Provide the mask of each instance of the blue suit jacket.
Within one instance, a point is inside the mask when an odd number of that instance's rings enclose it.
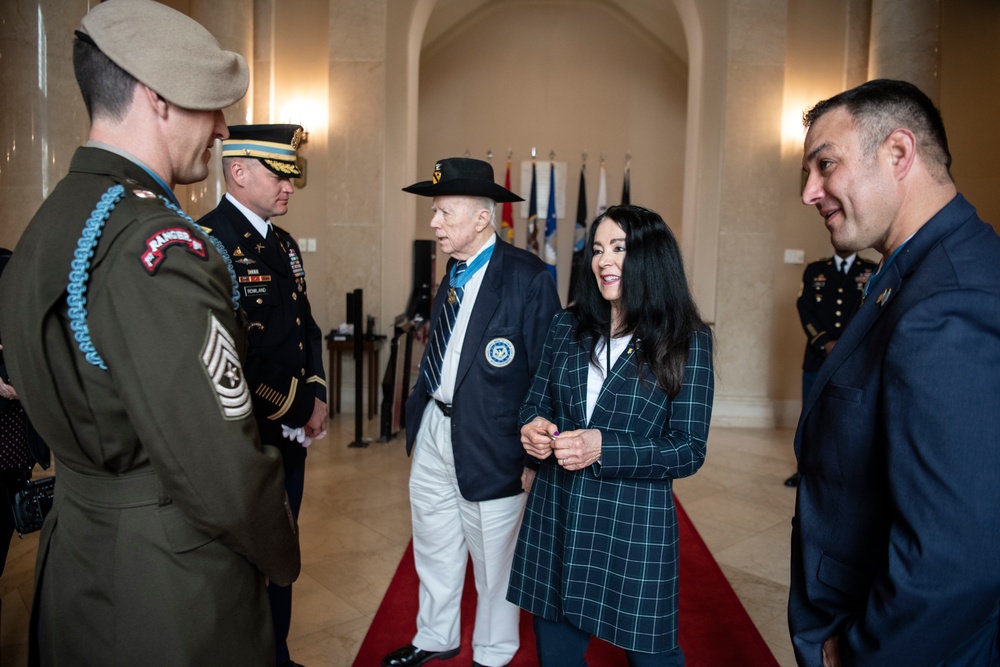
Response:
[[[648,366],[640,364],[641,344],[633,341],[619,357],[603,385],[589,422],[586,416],[590,340],[576,340],[576,320],[569,311],[554,318],[540,366],[519,416],[523,425],[541,414],[563,431],[590,428],[602,431],[601,463],[579,471],[566,471],[550,456],[543,461],[529,496],[514,559],[508,599],[536,615],[555,622],[562,614],[578,628],[628,650],[659,653],[677,647],[678,573],[678,538],[671,480],[693,475],[704,462],[714,390],[711,334],[702,330],[692,335],[681,391],[672,400],[657,386]]]
[[[487,266],[466,332],[456,380],[451,422],[457,479],[463,497],[473,502],[521,494],[521,477],[527,457],[521,444],[518,411],[539,361],[546,332],[553,315],[561,307],[555,283],[540,258],[497,239],[495,249]],[[405,407],[408,455],[412,450],[425,407],[430,399],[422,370]],[[514,347],[514,358],[505,366],[495,366],[488,361],[486,350],[490,342],[499,337],[508,340]],[[442,280],[432,308],[431,332],[442,312],[449,284]],[[425,352],[420,369],[427,363]]]
[[[838,633],[844,665],[930,665],[1000,666],[997,633],[1000,592],[1000,412],[995,404],[1000,394],[1000,238],[959,194],[911,238],[894,260],[874,280],[865,301],[821,369],[800,418],[795,444],[801,447],[800,475],[793,526],[789,623],[798,664],[820,666],[822,641]]]

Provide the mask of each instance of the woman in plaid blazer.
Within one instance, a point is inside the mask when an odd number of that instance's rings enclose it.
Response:
[[[687,285],[678,244],[663,219],[651,211],[635,206],[612,206],[592,224],[587,257],[596,279],[579,281],[574,305],[554,317],[529,394],[520,410],[522,444],[542,464],[530,493],[516,550],[508,598],[532,614],[541,667],[585,665],[584,653],[592,635],[625,649],[630,665],[684,665],[684,657],[677,641],[678,581],[678,536],[671,480],[695,474],[704,461],[713,396],[712,336],[698,314]]]

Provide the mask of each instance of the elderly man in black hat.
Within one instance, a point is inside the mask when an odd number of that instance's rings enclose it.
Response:
[[[519,647],[519,609],[505,599],[524,498],[535,473],[520,443],[518,411],[538,363],[549,323],[560,305],[554,281],[539,258],[500,240],[496,233],[495,203],[523,200],[494,182],[493,168],[485,161],[452,157],[436,163],[432,179],[409,186],[404,191],[433,198],[431,226],[442,250],[452,257],[433,306],[429,340],[420,367],[418,381],[406,404],[407,452],[413,454],[410,481],[414,558],[420,580],[417,631],[412,643],[385,656],[383,667],[408,667],[457,655],[460,649],[460,603],[468,555],[472,556],[478,599],[472,643],[473,664],[494,667],[508,664]]]
[[[213,142],[228,135],[221,109],[241,99],[249,83],[248,67],[241,55],[221,49],[211,34],[191,18],[151,0],[106,0],[84,16],[74,46],[74,69],[91,122],[88,143],[74,154],[70,168],[27,227],[0,284],[0,324],[8,369],[28,414],[58,460],[56,501],[40,535],[28,663],[46,665],[271,665],[275,647],[264,580],[290,585],[300,567],[297,528],[288,508],[279,451],[260,444],[239,356],[246,336],[236,312],[236,284],[223,252],[182,210],[171,187],[204,179]]]
[[[297,519],[303,496],[306,445],[325,434],[327,423],[326,385],[322,361],[322,334],[311,313],[301,251],[290,233],[272,223],[272,219],[285,214],[294,189],[291,179],[302,176],[296,160],[302,136],[302,126],[290,124],[229,126],[229,138],[223,141],[223,172],[228,190],[217,207],[198,222],[224,246],[231,258],[238,285],[241,306],[248,319],[248,348],[244,367],[262,442],[280,449],[285,468],[285,484],[293,514]],[[291,619],[292,587],[271,583],[268,588],[276,641],[276,665],[294,667],[286,644]]]

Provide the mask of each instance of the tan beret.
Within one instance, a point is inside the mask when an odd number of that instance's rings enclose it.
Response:
[[[152,0],[104,0],[84,16],[80,28],[111,61],[174,104],[191,110],[212,110],[224,108],[243,98],[249,84],[249,71],[245,60],[240,54],[222,49],[215,38],[200,24],[186,15]]]

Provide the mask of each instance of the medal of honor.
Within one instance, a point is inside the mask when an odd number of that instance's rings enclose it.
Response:
[[[457,300],[457,296],[455,288],[449,288],[448,301],[449,305],[453,305]]]

